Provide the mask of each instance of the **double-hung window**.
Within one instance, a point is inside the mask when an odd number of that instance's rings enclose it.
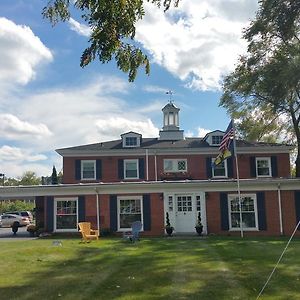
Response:
[[[81,160],[81,179],[92,180],[96,179],[96,161],[94,160]]]
[[[229,218],[230,230],[240,230],[241,218],[242,215],[242,224],[243,230],[258,230],[258,223],[257,206],[256,195],[252,194],[246,195],[241,195],[241,214],[240,209],[239,199],[238,195],[228,195]]]
[[[228,177],[227,164],[227,160],[225,160],[216,166],[212,167],[212,174],[214,178],[224,178]],[[212,159],[213,161],[216,159]]]
[[[270,177],[272,176],[271,165],[271,161],[270,157],[257,157],[256,160],[256,169],[257,177]]]
[[[143,224],[142,217],[142,197],[138,196],[123,196],[118,198],[118,226],[119,230],[127,230],[131,228],[132,223],[136,221],[141,221]]]
[[[77,198],[56,198],[55,201],[54,211],[55,215],[55,230],[58,231],[77,231],[78,214],[77,205],[78,207],[78,202]]]
[[[133,147],[137,146],[137,137],[125,137],[125,146],[128,147]]]
[[[186,172],[187,170],[187,160],[185,159],[164,159],[164,172]]]
[[[213,135],[212,137],[212,141],[211,145],[217,146],[215,145],[220,145],[223,138],[223,136],[221,135]]]
[[[124,161],[124,179],[138,179],[139,177],[139,170],[138,159],[127,159],[125,160]]]

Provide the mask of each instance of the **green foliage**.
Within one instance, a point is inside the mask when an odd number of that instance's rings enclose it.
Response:
[[[35,207],[34,203],[29,202],[25,202],[21,200],[11,201],[10,202],[4,201],[2,199],[0,206],[0,213],[2,213],[14,211],[33,211],[34,207]]]
[[[138,48],[134,40],[136,31],[136,23],[143,18],[145,13],[143,0],[78,0],[74,2],[74,8],[82,12],[82,17],[85,22],[91,29],[91,33],[89,41],[89,45],[83,52],[80,62],[80,67],[85,67],[94,60],[98,58],[101,63],[107,63],[113,59],[116,60],[117,65],[120,70],[128,74],[129,81],[134,81],[137,75],[137,71],[140,67],[144,67],[145,73],[149,75],[150,71],[150,66],[148,57]],[[60,21],[66,22],[71,16],[70,0],[50,0],[47,6],[42,10],[43,17],[48,19],[53,26]],[[163,6],[165,11],[169,9],[172,3],[177,7],[180,0],[146,0],[159,7]]]
[[[271,142],[283,141],[297,144],[296,176],[300,178],[300,94],[299,90],[300,84],[300,4],[295,1],[264,0],[260,2],[260,7],[255,19],[245,32],[244,36],[248,42],[248,53],[241,57],[235,70],[225,78],[223,86],[223,94],[220,105],[226,108],[233,118],[239,119],[238,130],[246,139]]]
[[[51,183],[54,184],[58,184],[58,177],[57,172],[55,166],[53,166],[53,169],[51,177]]]
[[[5,178],[4,186],[10,186],[29,185],[37,185],[41,184],[41,178],[36,176],[35,172],[31,171],[25,171],[22,176],[15,178]]]

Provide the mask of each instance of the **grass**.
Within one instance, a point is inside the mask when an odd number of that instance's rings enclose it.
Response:
[[[62,246],[53,246],[53,239],[42,239],[26,241],[0,241],[0,248],[1,265],[0,270],[0,299],[117,299],[121,300],[134,299],[241,299],[255,299],[270,273],[288,239],[278,238],[227,238],[210,237],[201,239],[157,238],[144,238],[135,245],[117,238],[105,238],[86,244],[79,243],[79,239],[60,239]],[[294,239],[291,244],[282,261],[265,291],[260,299],[300,299],[300,239]]]

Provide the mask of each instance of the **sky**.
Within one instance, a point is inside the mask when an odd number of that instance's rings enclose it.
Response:
[[[219,107],[219,101],[222,94],[222,79],[233,70],[240,54],[245,53],[247,44],[241,37],[243,30],[254,17],[258,6],[258,0],[181,0],[179,8],[172,8],[166,13],[149,3],[145,3],[145,17],[137,24],[136,41],[149,57],[151,64],[151,73],[148,77],[141,68],[134,83],[129,83],[126,74],[118,70],[114,61],[103,65],[96,60],[83,69],[79,66],[81,54],[88,45],[90,31],[77,12],[68,22],[57,24],[54,28],[40,13],[49,0],[0,0],[0,173],[4,173],[6,177],[19,177],[26,171],[33,171],[39,176],[50,176],[54,164],[59,172],[62,168],[62,158],[56,153],[55,149],[119,139],[121,134],[130,131],[141,133],[143,137],[156,137],[163,125],[162,108],[171,99],[165,92],[172,90],[171,100],[180,108],[180,126],[186,137],[204,136],[207,132],[218,129],[225,130],[230,120],[224,108]]]

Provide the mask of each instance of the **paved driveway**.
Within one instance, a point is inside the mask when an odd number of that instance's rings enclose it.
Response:
[[[0,241],[4,239],[6,240],[8,239],[13,240],[18,239],[28,239],[32,238],[26,230],[26,227],[19,227],[18,231],[16,235],[13,235],[12,229],[10,228],[4,228],[0,227]]]

